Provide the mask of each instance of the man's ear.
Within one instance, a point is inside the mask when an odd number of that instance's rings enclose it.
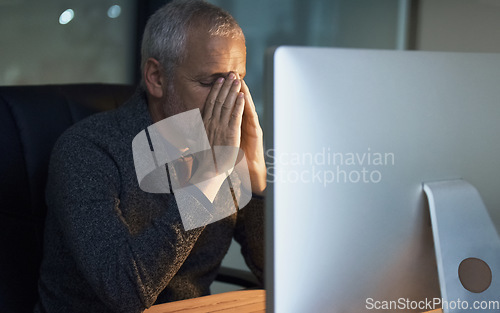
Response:
[[[163,75],[162,65],[157,60],[153,58],[149,58],[146,62],[144,68],[144,72],[143,72],[145,84],[148,91],[151,96],[157,98],[162,98],[164,91],[164,87],[166,83],[165,79]]]

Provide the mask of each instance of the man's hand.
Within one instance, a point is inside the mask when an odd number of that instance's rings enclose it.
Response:
[[[207,98],[203,114],[203,119],[207,133],[208,139],[211,146],[229,146],[240,147],[245,153],[248,165],[252,187],[252,192],[257,194],[262,195],[266,187],[266,170],[263,149],[263,134],[251,95],[246,83],[242,80],[234,73],[230,73],[227,78],[219,78],[214,84]],[[230,163],[232,160],[232,167],[237,156],[223,158]],[[216,160],[218,167],[226,167],[217,160]]]
[[[198,168],[192,176],[190,181],[197,184],[202,191],[212,201],[220,187],[226,176],[231,173],[235,165],[237,159],[241,138],[241,125],[244,107],[244,95],[240,92],[241,86],[241,82],[235,73],[230,73],[227,78],[219,78],[212,87],[207,97],[202,115],[202,117],[209,143],[212,148],[211,151],[200,152],[195,155],[198,161]]]

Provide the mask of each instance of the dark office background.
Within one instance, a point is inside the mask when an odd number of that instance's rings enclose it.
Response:
[[[226,9],[236,17],[245,32],[248,52],[247,79],[260,112],[262,108],[264,54],[268,46],[285,45],[309,45],[351,48],[392,49],[400,48],[424,50],[500,52],[500,1],[496,0],[262,0],[245,1],[238,0],[208,0]],[[137,83],[140,76],[138,65],[140,39],[144,25],[151,13],[168,1],[164,0],[44,0],[0,0],[0,85],[18,85],[84,82]]]
[[[85,82],[136,83],[140,77],[139,64],[139,49],[142,32],[148,17],[158,8],[168,1],[162,0],[139,1],[135,0],[48,0],[44,1],[28,0],[0,0],[0,85],[18,85]],[[285,44],[394,49],[398,0],[336,0],[322,1],[258,0],[250,1],[212,0],[211,2],[224,8],[234,15],[245,32],[248,51],[247,80],[260,112],[262,108],[264,54],[267,47]]]

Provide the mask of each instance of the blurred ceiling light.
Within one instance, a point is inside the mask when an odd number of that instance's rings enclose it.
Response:
[[[121,13],[121,7],[118,5],[112,5],[108,10],[107,14],[109,18],[118,18]]]
[[[62,25],[64,25],[70,22],[74,17],[74,11],[71,9],[67,9],[60,15],[59,19],[59,23]]]

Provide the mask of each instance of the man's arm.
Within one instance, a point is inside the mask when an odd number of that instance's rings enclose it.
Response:
[[[110,311],[123,312],[139,312],[153,304],[157,296],[165,287],[186,259],[204,227],[184,232],[173,195],[151,195],[154,204],[154,197],[161,197],[165,200],[164,211],[147,226],[140,231],[133,229],[122,215],[120,200],[122,188],[120,179],[121,175],[115,162],[107,151],[85,138],[73,134],[68,136],[63,136],[56,145],[51,161],[47,194],[49,210],[53,210],[62,229],[65,243],[77,264],[78,269],[92,287],[95,294],[109,306]],[[200,206],[194,197],[192,206]],[[131,205],[151,205],[147,203],[136,203]]]
[[[264,283],[264,203],[264,199],[254,197],[244,208],[238,211],[237,222],[234,237],[241,247],[241,252],[249,269],[253,272],[263,287]]]

